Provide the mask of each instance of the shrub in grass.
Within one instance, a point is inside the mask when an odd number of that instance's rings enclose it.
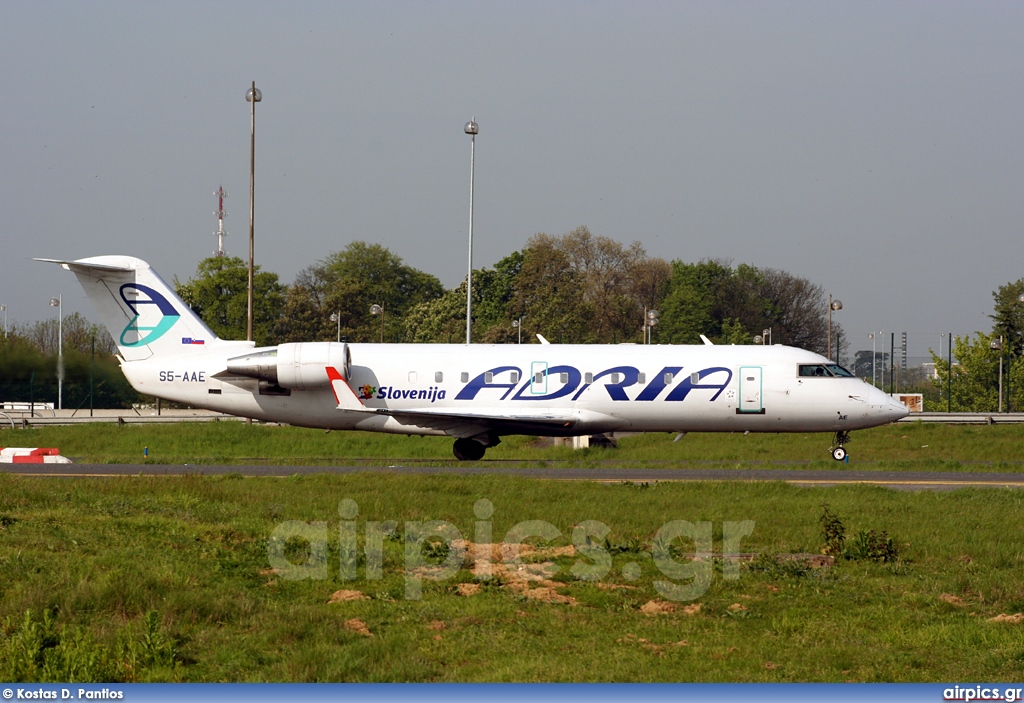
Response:
[[[819,521],[821,523],[825,546],[823,550],[824,554],[851,560],[860,560],[887,563],[895,562],[899,560],[898,548],[886,531],[860,530],[848,546],[846,539],[845,527],[839,517],[830,511],[827,504],[822,504],[823,511]]]
[[[0,680],[15,682],[68,682],[72,683],[137,681],[148,678],[147,673],[158,672],[162,680],[169,678],[178,664],[176,643],[163,632],[157,611],[149,611],[145,616],[139,633],[130,626],[118,632],[116,647],[108,647],[96,642],[89,630],[65,624],[58,626],[54,611],[44,610],[38,619],[33,610],[27,610],[20,622],[8,617],[3,624],[0,642]]]

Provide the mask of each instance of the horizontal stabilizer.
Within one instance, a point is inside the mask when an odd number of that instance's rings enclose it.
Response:
[[[137,269],[124,266],[82,262],[83,261],[72,261],[40,258],[36,258],[32,260],[47,263],[52,263],[60,265],[65,269],[70,271],[88,273],[92,271],[99,272],[111,272],[132,273]]]

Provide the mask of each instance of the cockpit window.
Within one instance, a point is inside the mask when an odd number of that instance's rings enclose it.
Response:
[[[804,377],[851,377],[855,376],[851,372],[839,365],[831,364],[801,364],[799,367],[799,376]]]

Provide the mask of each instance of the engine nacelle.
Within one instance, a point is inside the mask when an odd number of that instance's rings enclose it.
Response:
[[[268,381],[288,389],[302,390],[330,386],[326,369],[329,366],[336,368],[346,380],[350,378],[351,356],[347,343],[317,342],[280,344],[277,348],[260,351],[229,359],[227,363],[227,373]]]

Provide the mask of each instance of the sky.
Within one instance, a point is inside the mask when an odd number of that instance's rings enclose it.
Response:
[[[0,0],[0,297],[11,322],[28,323],[54,315],[48,299],[61,293],[65,311],[99,320],[72,274],[30,259],[125,254],[146,259],[165,278],[187,280],[216,248],[215,189],[224,186],[228,254],[247,257],[251,81],[264,93],[256,109],[255,262],[290,284],[298,272],[356,240],[379,243],[453,288],[466,276],[469,221],[470,141],[462,126],[475,116],[474,267],[491,266],[541,232],[559,236],[585,224],[593,234],[642,244],[650,255],[692,262],[710,258],[783,269],[821,285],[845,305],[835,316],[855,349],[871,349],[870,332],[907,333],[912,356],[946,344],[942,335],[991,330],[992,291],[1024,274],[1024,3],[1014,2],[527,1],[205,2]]]

